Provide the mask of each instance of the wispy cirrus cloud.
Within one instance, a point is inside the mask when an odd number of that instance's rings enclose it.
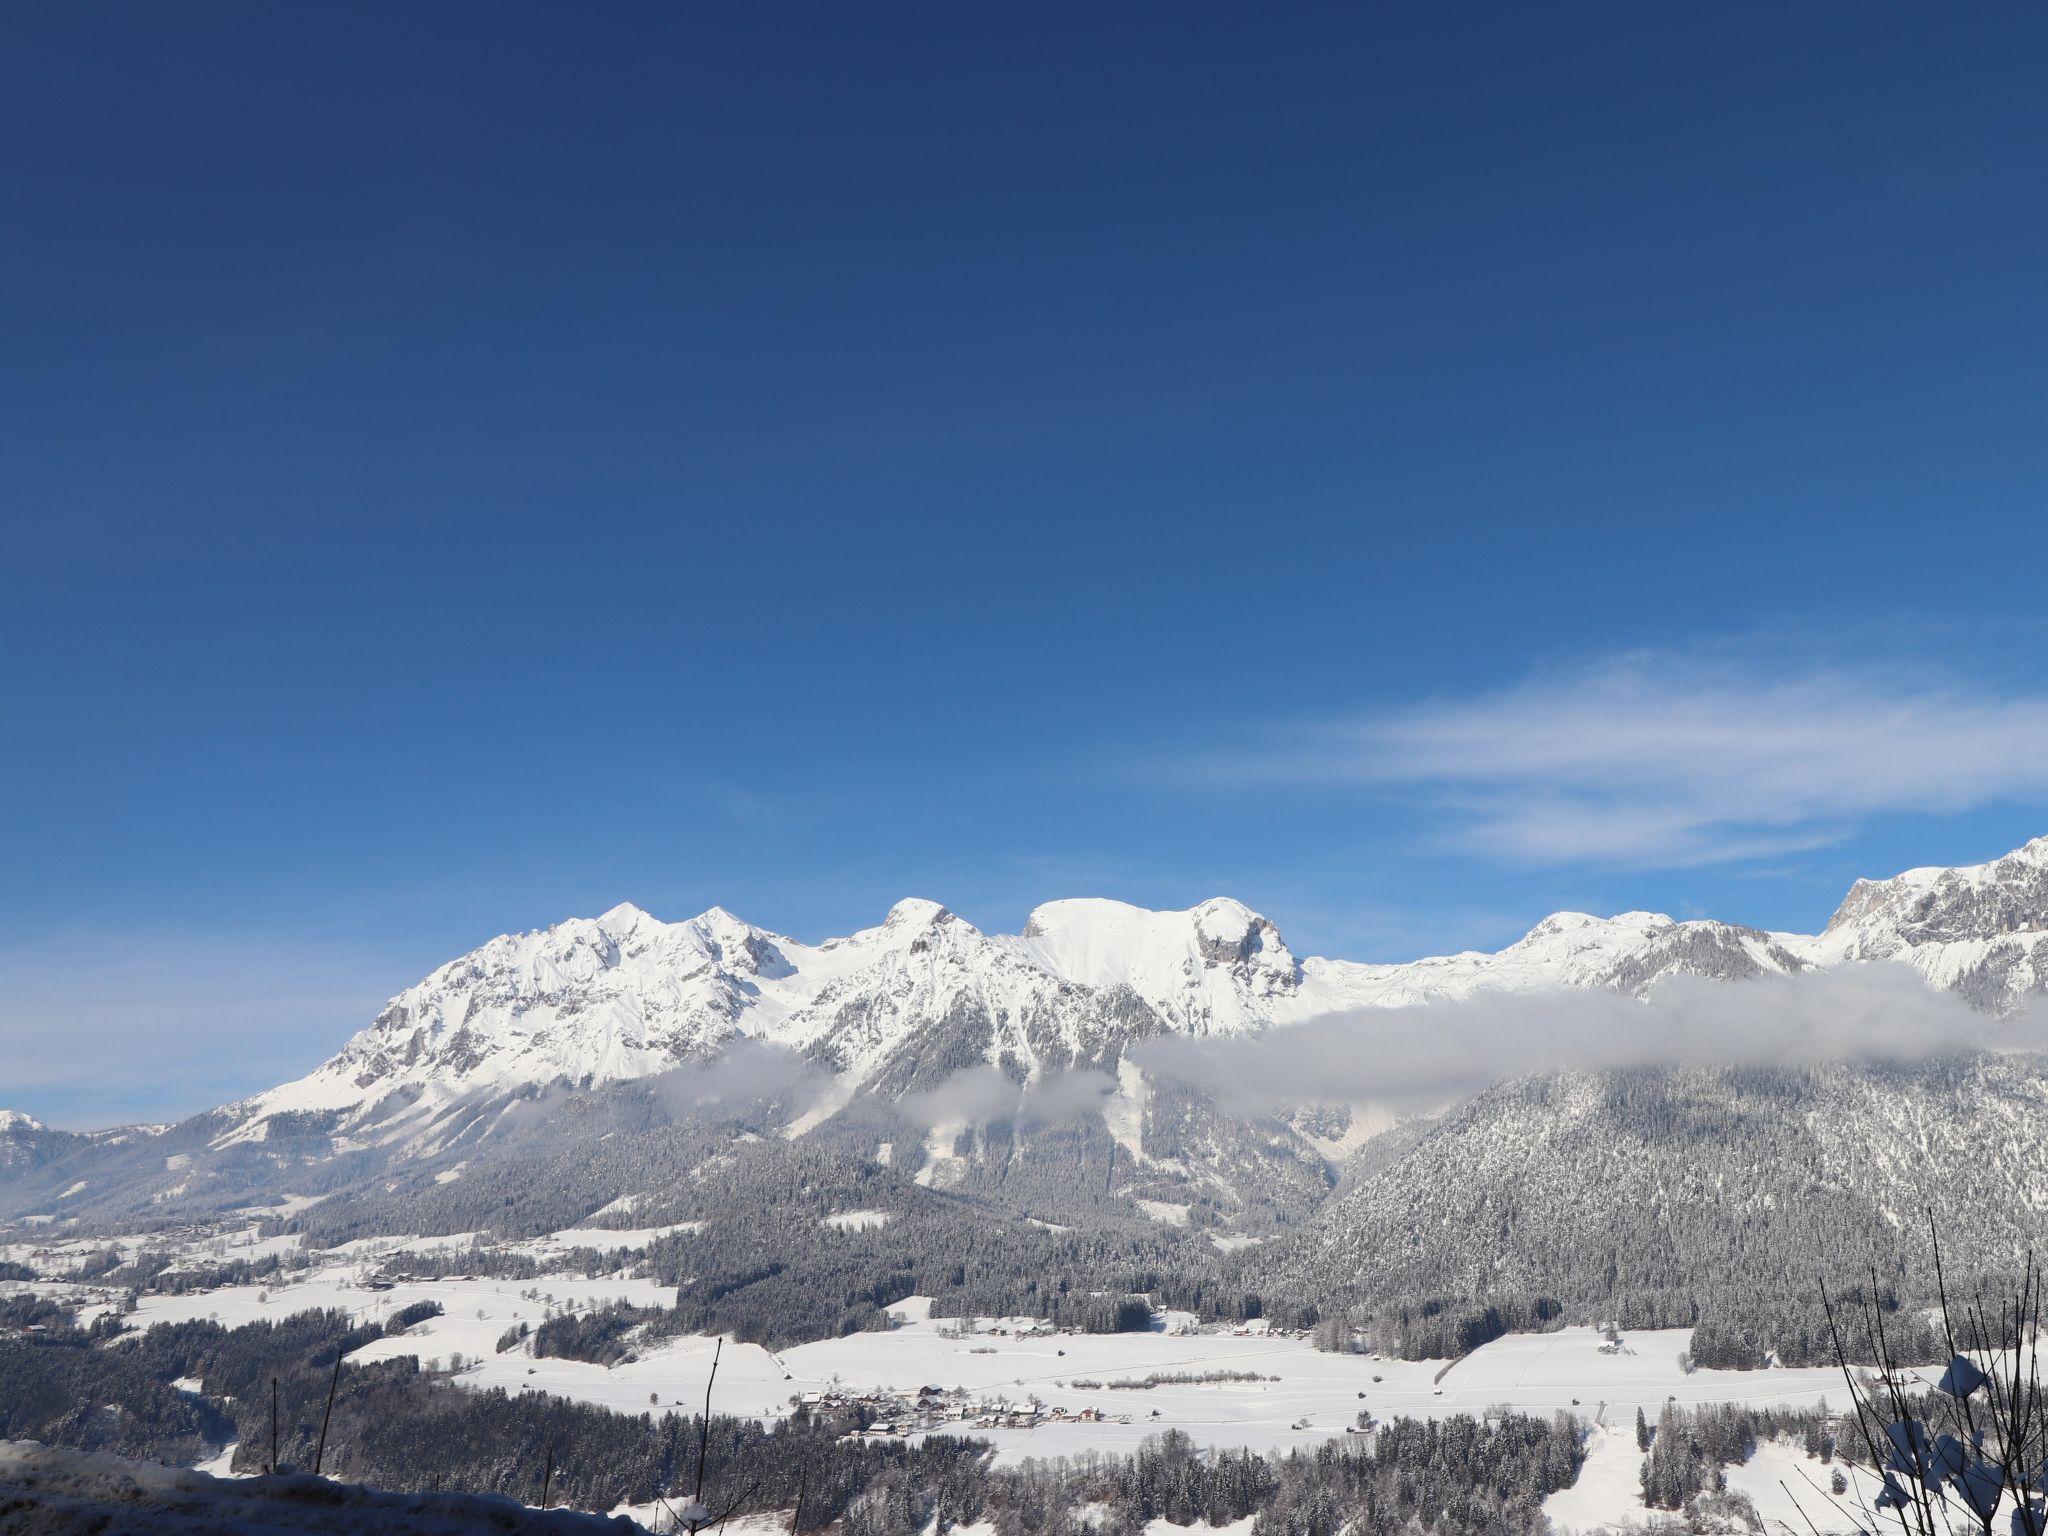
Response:
[[[1600,862],[1669,867],[1769,857],[1838,841],[1880,814],[1957,812],[1993,803],[2048,802],[2048,693],[1999,692],[1963,681],[1840,668],[1703,660],[1673,653],[1638,653],[1533,678],[1506,689],[1303,727],[1266,751],[1215,765],[1225,776],[1360,785],[1422,802],[1444,817],[1456,843],[1525,863]]]

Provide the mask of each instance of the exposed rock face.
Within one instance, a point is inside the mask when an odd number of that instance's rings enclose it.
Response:
[[[1956,992],[1976,1007],[1993,1012],[2011,1011],[2048,986],[2048,836],[1993,861],[1975,866],[1915,869],[1885,880],[1858,880],[1835,913],[1814,948],[1822,964],[1893,959],[1912,965],[1936,985]]]
[[[1912,870],[1886,880],[1858,880],[1828,923],[1826,933],[1857,929],[1875,939],[1904,944],[1950,943],[2048,931],[2048,837],[2042,837],[1997,860],[1982,865]]]
[[[1600,984],[1635,994],[1672,975],[1682,974],[1722,980],[1739,980],[1767,974],[1789,974],[1809,968],[1807,962],[1770,935],[1754,929],[1716,923],[1696,922],[1671,925],[1668,930],[1648,936],[1642,948],[1616,960]]]

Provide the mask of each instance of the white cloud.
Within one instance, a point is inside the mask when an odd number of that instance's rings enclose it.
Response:
[[[1144,1068],[1210,1088],[1232,1107],[1253,1111],[1302,1100],[1371,1103],[1397,1110],[1428,1109],[1463,1098],[1498,1080],[1527,1073],[1693,1065],[1797,1065],[1856,1060],[1912,1060],[1956,1050],[2038,1050],[2048,1047],[2048,1008],[2038,1006],[2006,1020],[1982,1015],[1904,966],[1868,965],[1832,972],[1736,981],[1674,977],[1644,1002],[1613,992],[1564,989],[1528,994],[1488,993],[1464,1000],[1335,1014],[1254,1037],[1172,1037],[1149,1042],[1136,1053]]]
[[[1644,653],[1541,678],[1501,691],[1313,727],[1281,750],[1227,766],[1233,776],[1358,784],[1423,799],[1449,818],[1457,841],[1480,851],[1530,863],[1586,861],[1676,866],[1771,856],[1837,841],[1877,814],[1955,812],[2000,801],[2048,801],[2048,696],[1994,693],[1962,682],[1893,679],[1870,671],[1706,662],[1666,653]]]
[[[1117,1084],[1105,1073],[1089,1068],[1054,1074],[1020,1085],[992,1066],[981,1066],[957,1070],[935,1089],[905,1096],[896,1107],[911,1120],[933,1127],[959,1123],[981,1125],[1005,1119],[1023,1126],[1054,1124],[1099,1111]]]

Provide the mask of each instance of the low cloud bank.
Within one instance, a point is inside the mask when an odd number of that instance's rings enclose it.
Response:
[[[741,1038],[728,1046],[716,1057],[647,1079],[651,1092],[674,1114],[708,1105],[742,1105],[765,1100],[790,1099],[798,1110],[808,1109],[830,1089],[830,1076],[812,1061],[784,1047]]]
[[[1315,1102],[1375,1105],[1398,1113],[1441,1108],[1509,1077],[1545,1072],[1716,1065],[1792,1066],[1853,1061],[1916,1061],[1950,1051],[2048,1051],[2048,1000],[2005,1020],[1986,1016],[1903,965],[1877,964],[1824,972],[1732,982],[1679,976],[1661,985],[1646,1001],[1598,989],[1497,993],[1409,1007],[1360,1009],[1246,1036],[1154,1038],[1131,1053],[1146,1075],[1207,1090],[1234,1113],[1261,1113],[1281,1105]],[[816,1108],[872,1102],[927,1128],[1008,1123],[1027,1130],[1101,1114],[1119,1085],[1111,1074],[1088,1068],[1052,1073],[1025,1084],[986,1064],[956,1071],[934,1087],[891,1100],[863,1095],[848,1102],[830,1074],[797,1052],[740,1040],[717,1057],[643,1081],[673,1115],[778,1100],[793,1118]],[[514,1113],[546,1114],[553,1094],[546,1094]]]
[[[1104,1101],[1117,1087],[1110,1075],[1090,1068],[1055,1074],[1021,1085],[993,1067],[983,1066],[957,1071],[935,1089],[906,1096],[897,1106],[907,1117],[929,1127],[951,1124],[985,1124],[1005,1120],[1023,1127],[1060,1123],[1083,1115],[1100,1113]]]
[[[609,1085],[644,1092],[672,1119],[680,1120],[706,1111],[741,1109],[771,1101],[781,1101],[793,1117],[820,1103],[832,1089],[831,1076],[810,1060],[786,1048],[742,1038],[729,1043],[718,1055],[682,1065],[662,1073]],[[586,1091],[557,1081],[499,1108],[501,1090],[491,1085],[474,1090],[462,1103],[495,1114],[495,1134],[547,1123],[566,1100]]]
[[[1250,1112],[1303,1101],[1374,1103],[1397,1109],[1433,1108],[1513,1076],[1550,1071],[1693,1065],[1800,1065],[1847,1061],[1916,1060],[1953,1050],[2048,1050],[2048,1010],[2039,1006],[2005,1021],[1988,1018],[1904,966],[1873,965],[1833,972],[1732,982],[1676,977],[1644,1001],[1601,990],[1483,995],[1466,1000],[1337,1014],[1255,1036],[1159,1039],[1134,1053],[1145,1070],[1209,1089],[1231,1108]]]

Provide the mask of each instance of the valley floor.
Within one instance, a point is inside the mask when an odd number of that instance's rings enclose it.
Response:
[[[1631,1333],[1617,1347],[1591,1328],[1506,1336],[1455,1362],[1383,1360],[1366,1355],[1318,1353],[1305,1337],[1212,1325],[1169,1314],[1163,1330],[1123,1334],[1052,1333],[1029,1319],[932,1320],[928,1301],[916,1297],[892,1308],[897,1327],[773,1352],[750,1344],[724,1346],[713,1405],[722,1412],[781,1418],[801,1396],[876,1394],[900,1403],[937,1388],[939,1430],[990,1440],[1003,1462],[1089,1452],[1126,1453],[1165,1428],[1184,1432],[1199,1445],[1285,1453],[1349,1434],[1364,1411],[1377,1420],[1515,1409],[1534,1414],[1569,1413],[1588,1424],[1590,1458],[1577,1486],[1554,1495],[1546,1508],[1561,1530],[1643,1521],[1633,1427],[1638,1408],[1653,1422],[1665,1403],[1802,1407],[1847,1401],[1843,1379],[1834,1369],[1682,1370],[1689,1329]],[[357,1362],[413,1355],[437,1369],[463,1362],[456,1380],[467,1388],[546,1392],[631,1414],[701,1406],[716,1341],[697,1337],[659,1342],[614,1368],[496,1348],[509,1327],[539,1324],[550,1311],[586,1312],[615,1301],[666,1307],[674,1293],[645,1279],[558,1275],[533,1281],[460,1276],[372,1285],[381,1252],[430,1244],[389,1238],[336,1251],[318,1267],[266,1286],[231,1286],[189,1295],[143,1295],[131,1325],[210,1318],[229,1326],[333,1308],[376,1322],[420,1301],[438,1302],[443,1313],[355,1352]],[[1806,1529],[1792,1495],[1825,1532],[1854,1522],[1828,1519],[1824,1469],[1794,1449],[1768,1444],[1728,1478],[1771,1523]],[[1112,1385],[1154,1376],[1197,1377],[1139,1388]],[[33,1286],[88,1301],[89,1287]],[[1000,1423],[1012,1411],[1032,1416],[1032,1428]],[[1200,1380],[1221,1373],[1264,1379]]]
[[[1163,1428],[1180,1429],[1203,1445],[1286,1451],[1345,1434],[1362,1410],[1380,1419],[1482,1412],[1498,1405],[1544,1415],[1559,1410],[1630,1426],[1638,1406],[1653,1420],[1665,1402],[1800,1406],[1845,1398],[1841,1374],[1831,1369],[1685,1372],[1679,1365],[1689,1329],[1628,1334],[1617,1353],[1591,1328],[1507,1336],[1456,1362],[1386,1360],[1316,1351],[1304,1337],[1212,1328],[1125,1334],[1043,1333],[1026,1337],[1031,1319],[981,1320],[966,1338],[915,1299],[895,1307],[899,1327],[772,1352],[754,1345],[729,1345],[720,1364],[716,1405],[722,1411],[778,1418],[804,1393],[965,1389],[971,1418],[956,1429],[991,1439],[1006,1460],[1086,1451],[1125,1452]],[[455,1278],[402,1282],[387,1291],[364,1291],[342,1270],[326,1270],[296,1285],[233,1287],[187,1296],[144,1296],[132,1325],[210,1317],[230,1326],[331,1307],[375,1321],[417,1301],[436,1301],[444,1313],[356,1352],[358,1362],[408,1355],[445,1365],[461,1354],[463,1385],[547,1392],[625,1412],[700,1406],[715,1341],[693,1337],[659,1343],[631,1362],[611,1367],[494,1348],[509,1326],[542,1321],[548,1303],[581,1312],[618,1300],[665,1306],[671,1293],[647,1280],[568,1277],[530,1281]],[[1092,1408],[1105,1420],[1040,1422],[1035,1428],[976,1427],[983,1409],[1024,1406],[1032,1399],[1075,1415]],[[1274,1378],[1113,1389],[1107,1383],[1158,1374],[1199,1375],[1228,1371]]]

